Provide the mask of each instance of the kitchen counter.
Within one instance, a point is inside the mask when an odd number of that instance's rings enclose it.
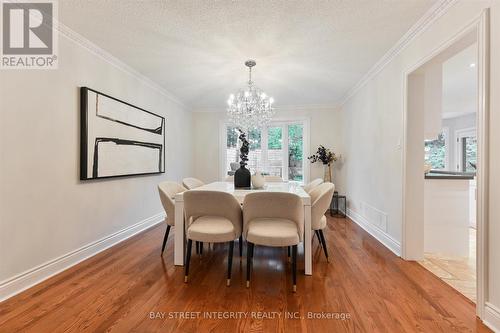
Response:
[[[469,234],[471,203],[471,182],[474,182],[474,175],[461,173],[450,174],[437,172],[431,172],[425,176],[424,191],[424,252],[438,253],[455,257],[467,257],[469,254]]]
[[[458,179],[473,180],[475,177],[475,173],[460,172],[442,171],[435,170],[431,170],[429,173],[425,174],[425,179]]]

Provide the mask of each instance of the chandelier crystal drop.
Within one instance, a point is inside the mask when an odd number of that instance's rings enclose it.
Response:
[[[268,97],[265,93],[255,86],[252,80],[252,69],[257,63],[253,60],[249,60],[244,63],[249,69],[249,75],[248,86],[239,90],[236,94],[231,94],[227,102],[228,104],[227,112],[229,120],[232,124],[246,132],[249,130],[263,127],[269,123],[274,115],[274,111],[273,106],[274,100],[272,97]]]

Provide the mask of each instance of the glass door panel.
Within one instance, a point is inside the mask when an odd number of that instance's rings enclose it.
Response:
[[[283,127],[267,127],[267,151],[266,172],[270,175],[276,176],[283,177],[283,169],[284,165],[283,154]]]
[[[225,171],[224,175],[234,175],[234,173],[239,167],[239,140],[238,138],[239,134],[236,128],[231,126],[226,126],[226,152],[225,167]]]
[[[299,181],[303,180],[303,140],[303,124],[292,124],[288,126],[288,180]]]
[[[461,141],[462,157],[462,163],[461,167],[464,172],[476,172],[477,158],[477,140],[475,136],[468,136],[466,137],[462,137]]]
[[[262,132],[258,129],[254,129],[249,131],[248,139],[249,143],[249,149],[250,149],[248,157],[248,168],[252,174],[259,169],[259,171],[263,170],[264,165],[262,141]]]

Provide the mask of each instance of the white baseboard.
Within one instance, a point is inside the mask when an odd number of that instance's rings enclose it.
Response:
[[[49,278],[81,262],[86,259],[95,255],[100,252],[105,250],[163,221],[165,216],[165,213],[160,213],[135,224],[82,247],[24,272],[6,280],[0,282],[0,302],[9,298]]]
[[[375,238],[390,250],[398,256],[401,256],[401,245],[398,241],[393,238],[388,234],[375,226],[365,219],[364,217],[348,208],[347,211],[347,216],[367,232]]]
[[[483,320],[484,324],[497,333],[500,333],[500,309],[488,302],[486,302]]]

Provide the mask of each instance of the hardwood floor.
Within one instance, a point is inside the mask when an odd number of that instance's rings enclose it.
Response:
[[[349,219],[329,218],[326,234],[330,259],[328,264],[316,238],[313,248],[314,277],[298,274],[297,294],[292,293],[290,265],[286,260],[286,249],[256,247],[254,255],[254,268],[250,290],[245,287],[245,258],[241,264],[235,250],[232,285],[226,288],[226,249],[222,245],[210,250],[206,247],[201,258],[193,253],[189,284],[184,284],[183,268],[173,266],[173,231],[170,236],[163,258],[159,257],[165,225],[155,227],[112,248],[0,304],[0,332],[64,332],[79,331],[102,332],[160,332],[233,332],[237,331],[266,332],[333,332],[346,331],[369,332],[481,332],[489,330],[476,319],[474,304],[417,263],[402,261]],[[330,314],[333,318],[309,319],[309,312],[318,316]],[[239,318],[213,319],[231,315]],[[304,269],[300,263],[299,272]]]

